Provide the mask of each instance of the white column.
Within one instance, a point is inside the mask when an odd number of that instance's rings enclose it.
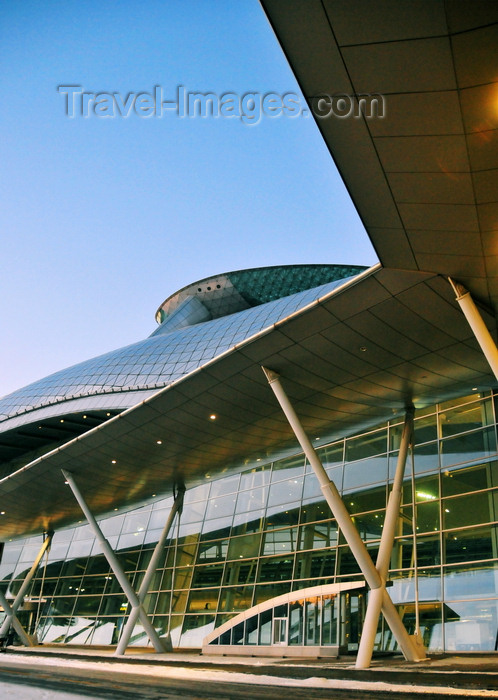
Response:
[[[175,517],[177,513],[181,513],[184,498],[185,488],[180,487],[160,537],[157,543],[143,578],[138,594],[138,599],[142,605],[148,592],[152,578],[156,570],[161,555],[164,549],[166,540]],[[134,628],[139,616],[139,608],[132,608],[127,622],[123,630],[114,655],[124,655]],[[161,640],[168,646],[167,651],[172,651],[171,640],[168,634],[168,638]]]
[[[140,619],[145,631],[151,642],[157,652],[165,652],[165,647],[157,632],[153,626],[129,581],[116,555],[108,542],[104,536],[96,520],[85,501],[76,483],[72,474],[64,470],[61,470],[65,479],[69,485],[99,543],[104,554],[112,570],[132,608],[138,608]]]
[[[400,507],[402,495],[402,487],[408,450],[412,440],[413,426],[413,408],[406,410],[405,419],[392,489],[389,496],[379,550],[376,563],[376,568],[382,580],[382,592],[370,591],[368,604],[359,647],[356,664],[356,668],[369,668],[371,661],[380,612],[386,600],[384,596],[385,584],[387,578],[397,524],[399,519]],[[392,615],[394,611],[388,610],[387,615]],[[393,619],[393,625],[397,621]]]
[[[292,429],[318,479],[325,498],[370,588],[375,589],[383,588],[383,582],[349,514],[335,485],[329,478],[318,456],[304,430],[280,382],[278,374],[266,368],[262,367],[269,383]],[[410,661],[419,661],[426,656],[421,657],[419,651],[407,632],[385,588],[382,598],[382,610],[388,623],[391,628],[406,659]]]
[[[13,624],[13,618],[16,614],[17,610],[22,603],[26,592],[32,579],[36,572],[43,556],[51,544],[53,536],[53,532],[48,532],[44,540],[37,556],[30,570],[24,580],[10,608],[10,613],[6,612],[6,618],[0,628],[0,639],[4,637],[7,633],[11,624]]]
[[[450,277],[448,279],[456,295],[456,299],[480,346],[497,380],[498,380],[498,350],[496,344],[483,320],[481,315],[470,294],[461,284],[454,282]]]
[[[3,607],[4,611],[8,617],[9,623],[9,628],[11,623],[19,637],[24,645],[30,647],[34,646],[33,640],[26,632],[20,623],[6,599],[4,594],[0,589],[0,605]]]

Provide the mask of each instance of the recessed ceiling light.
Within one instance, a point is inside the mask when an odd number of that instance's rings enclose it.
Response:
[[[5,515],[5,511],[1,511],[0,514],[1,515]]]
[[[211,419],[209,420],[216,420],[217,417],[216,414],[211,414],[209,418]]]
[[[160,445],[162,444],[162,440],[158,440],[157,439],[156,444]]]
[[[116,460],[112,460],[111,462],[112,464],[116,464]]]
[[[87,417],[87,415],[83,415],[83,419],[86,419]]]
[[[60,422],[63,423],[64,421],[64,419],[60,419]]]
[[[110,412],[107,412],[106,415],[107,416],[109,417],[111,414]]]

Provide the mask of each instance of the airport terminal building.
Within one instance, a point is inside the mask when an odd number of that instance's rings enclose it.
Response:
[[[483,2],[464,12],[464,2],[360,3],[366,15],[360,27],[350,2],[322,1],[284,3],[264,0],[262,4],[310,105],[319,94],[377,92],[386,96],[388,111],[384,119],[316,120],[379,256],[379,264],[371,268],[328,264],[269,267],[214,275],[171,294],[156,312],[157,329],[146,339],[49,376],[0,400],[0,602],[7,616],[0,633],[12,623],[22,642],[109,645],[143,645],[203,648],[205,652],[296,655],[358,654],[358,664],[366,667],[373,652],[400,650],[413,661],[430,651],[497,651],[498,637],[497,257],[498,213],[498,97],[493,47],[498,37],[496,6]]]

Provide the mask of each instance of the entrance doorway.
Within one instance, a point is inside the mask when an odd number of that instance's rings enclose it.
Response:
[[[340,622],[340,631],[339,646],[341,653],[355,652],[358,651],[366,608],[366,596],[364,591],[351,591],[342,593],[340,600],[341,605]]]
[[[275,656],[291,655],[308,656],[336,656],[340,653],[355,652],[358,648],[366,608],[366,592],[364,580],[324,585],[295,591],[263,602],[236,616],[209,634],[203,642],[203,653],[269,654]]]

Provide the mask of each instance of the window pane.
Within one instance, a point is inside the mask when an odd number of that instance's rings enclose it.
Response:
[[[483,559],[490,559],[496,557],[498,553],[498,526],[491,526],[483,528],[474,528],[463,530],[455,530],[444,533],[445,555],[445,562],[450,563],[462,561],[469,561]]]
[[[260,570],[258,580],[259,582],[287,580],[292,578],[292,573],[294,558],[293,557],[274,557],[266,559],[262,559],[260,562]]]
[[[428,471],[436,471],[439,467],[438,443],[434,442],[414,447],[414,465],[415,473],[420,473]]]
[[[343,488],[344,492],[363,486],[369,483],[386,482],[388,477],[388,469],[387,454],[374,458],[345,465],[344,472]]]
[[[444,411],[439,414],[441,429],[441,437],[446,437],[478,428],[488,425],[493,421],[493,414],[491,402],[488,398],[486,401],[463,405],[456,408]]]
[[[447,470],[442,473],[442,495],[447,496],[470,492],[484,489],[498,485],[498,462],[490,462],[490,463],[473,466]]]
[[[445,467],[475,459],[479,459],[487,457],[496,452],[496,442],[494,428],[488,428],[486,429],[446,439],[441,442],[441,456],[442,466]]]
[[[414,422],[414,440],[415,444],[425,443],[437,439],[437,430],[436,413],[431,415],[425,416],[419,419],[416,418]]]
[[[249,609],[252,605],[253,586],[239,586],[241,587],[222,588],[220,600],[220,610],[226,612],[240,612]]]
[[[273,530],[264,535],[263,555],[276,554],[281,554],[285,552],[290,552],[295,551],[296,547],[297,533],[297,528],[291,528],[287,529]]]
[[[458,651],[494,651],[496,643],[496,634],[498,618],[498,601],[476,601],[452,602],[450,606],[445,606],[445,629],[446,649]]]
[[[324,583],[329,581],[322,581],[327,578],[331,583],[335,573],[335,569],[336,553],[334,549],[326,551],[299,553],[296,558],[296,568],[295,579],[312,579],[311,585],[316,585],[317,582]],[[300,582],[299,587],[302,587]]]
[[[228,550],[227,559],[231,560],[234,559],[244,559],[257,557],[259,554],[261,539],[261,533],[258,532],[238,537],[232,537],[230,540]]]
[[[209,500],[206,512],[206,520],[225,517],[232,516],[235,511],[236,498],[236,494],[232,494],[225,496],[221,496],[217,498],[213,498]]]
[[[417,528],[417,532],[421,533],[439,530],[439,502],[437,501],[418,504],[416,509],[417,517],[416,524]]]
[[[323,522],[305,525],[300,527],[299,534],[299,538],[297,548],[302,550],[319,549],[327,548],[337,544],[337,534],[338,536],[337,524],[335,520],[331,520]]]
[[[418,536],[416,541],[418,566],[430,566],[442,563],[441,562],[440,545],[439,534],[435,535],[420,537]]]
[[[387,452],[387,428],[383,430],[353,438],[346,439],[346,461],[351,462]]]
[[[289,504],[295,502],[299,502],[301,498],[303,485],[303,476],[297,477],[281,482],[275,483],[271,485],[268,500],[268,509],[281,504]]]
[[[446,600],[472,598],[495,597],[498,595],[498,563],[493,564],[475,564],[463,566],[451,567],[445,567],[444,587]]]
[[[459,497],[444,499],[442,503],[443,509],[443,517],[444,529],[450,528],[463,527],[471,525],[493,521],[496,519],[496,515],[498,504],[498,492],[495,490],[471,494]]]
[[[222,577],[224,568],[224,564],[219,564],[200,566],[196,566],[195,569],[192,584],[192,588],[199,588],[212,587],[221,585]]]

